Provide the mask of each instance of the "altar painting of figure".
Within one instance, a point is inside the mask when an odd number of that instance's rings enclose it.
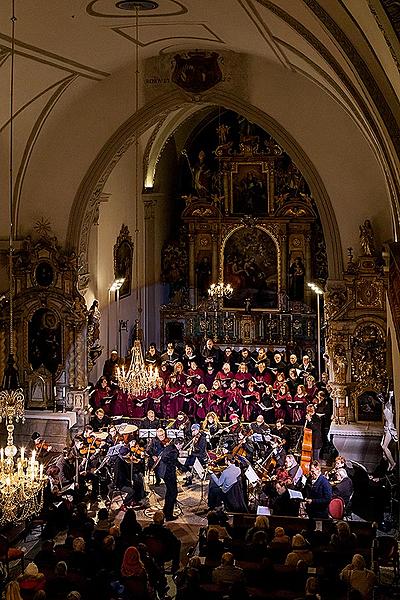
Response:
[[[239,164],[237,173],[232,174],[232,178],[233,214],[243,214],[254,215],[267,214],[268,210],[268,185],[267,174],[262,172],[262,164]]]
[[[224,282],[231,284],[234,290],[231,299],[224,299],[224,305],[229,308],[243,308],[249,298],[252,309],[263,308],[278,308],[278,258],[276,245],[270,235],[260,228],[241,228],[233,233],[227,240],[224,249]]]
[[[357,397],[357,421],[376,422],[382,422],[382,405],[380,401],[376,392],[372,391],[365,391]]]
[[[115,279],[125,279],[119,292],[119,297],[123,298],[131,294],[132,271],[133,259],[133,252],[134,248],[131,236],[130,236],[128,227],[126,225],[122,225],[120,233],[114,246],[114,275]]]
[[[61,340],[61,324],[57,316],[52,310],[45,308],[41,308],[35,312],[30,321],[28,327],[28,358],[33,370],[35,370],[42,366],[46,368],[51,373],[56,373],[57,369],[61,362],[62,343]]]

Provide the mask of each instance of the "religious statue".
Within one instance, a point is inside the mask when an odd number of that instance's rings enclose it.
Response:
[[[387,399],[385,400],[383,394],[378,394],[378,399],[382,402],[383,406],[384,429],[381,444],[384,456],[389,463],[388,471],[394,470],[396,463],[395,459],[389,446],[392,441],[396,444],[398,443],[398,434],[394,423],[393,402],[392,403],[393,392],[389,392]]]
[[[345,349],[342,345],[338,345],[334,348],[333,357],[333,369],[335,377],[335,383],[342,384],[346,383],[346,380],[348,363],[345,351]]]
[[[289,268],[290,284],[290,299],[297,301],[304,301],[304,287],[305,267],[301,257],[297,256],[291,264]]]
[[[364,224],[359,226],[360,234],[360,244],[365,256],[373,256],[375,252],[375,248],[374,235],[371,223],[367,218],[364,222]]]
[[[193,167],[190,161],[186,150],[182,150],[182,155],[186,157],[192,177],[192,185],[198,198],[203,198],[207,197],[210,191],[211,171],[206,161],[206,155],[204,150],[200,150],[196,164]]]
[[[227,136],[229,132],[230,128],[231,127],[225,124],[220,124],[217,128],[216,130],[218,135],[218,141],[219,145],[223,145],[227,143]]]
[[[100,344],[100,328],[101,314],[99,308],[99,302],[95,299],[88,311],[87,324],[87,339],[88,361],[88,372],[92,369],[96,361],[102,353],[103,348]]]

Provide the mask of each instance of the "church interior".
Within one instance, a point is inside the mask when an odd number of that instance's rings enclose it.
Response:
[[[210,593],[215,599],[242,597],[281,598],[393,597],[398,594],[400,361],[400,10],[395,0],[80,0],[46,2],[4,0],[0,5],[0,564],[0,584],[7,600],[85,598],[162,600]]]

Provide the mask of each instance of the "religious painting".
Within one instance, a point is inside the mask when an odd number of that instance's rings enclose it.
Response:
[[[134,247],[127,225],[122,225],[120,233],[114,246],[114,276],[115,280],[120,279],[125,279],[119,291],[119,297],[122,298],[129,296],[131,294],[132,276],[133,254]]]
[[[47,308],[41,308],[34,313],[28,325],[28,359],[33,371],[43,367],[54,375],[62,361],[62,345],[61,324],[59,319],[55,312]]]
[[[302,255],[297,254],[296,256],[292,253],[289,269],[289,294],[290,300],[304,302],[304,292],[305,270],[304,260]]]
[[[264,215],[268,213],[268,172],[263,170],[263,163],[239,163],[237,166],[237,172],[232,173],[231,192],[231,208],[232,214],[241,215]]]
[[[356,403],[356,415],[357,421],[370,422],[382,422],[382,404],[380,401],[376,392],[371,390],[366,390],[357,396]]]
[[[229,236],[225,243],[223,259],[223,278],[225,283],[230,283],[234,290],[230,299],[224,298],[224,306],[228,308],[253,309],[278,308],[278,256],[277,247],[271,236],[261,228],[255,227],[244,227],[237,230]]]

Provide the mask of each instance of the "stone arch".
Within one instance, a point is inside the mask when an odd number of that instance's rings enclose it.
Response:
[[[90,231],[93,221],[93,215],[97,213],[101,194],[108,177],[121,157],[133,142],[135,135],[140,135],[147,129],[166,117],[172,112],[185,107],[193,111],[193,102],[201,109],[208,105],[220,106],[237,112],[269,132],[292,158],[306,179],[318,208],[326,242],[328,262],[329,278],[338,280],[342,279],[343,267],[343,257],[339,231],[334,211],[324,184],[311,160],[291,135],[273,118],[257,107],[234,95],[215,90],[194,98],[178,90],[160,96],[150,104],[143,107],[124,122],[101,149],[92,163],[80,185],[74,200],[70,215],[67,236],[67,246],[78,253],[80,272],[87,275],[88,269],[87,255]],[[170,135],[167,128],[165,135]]]

